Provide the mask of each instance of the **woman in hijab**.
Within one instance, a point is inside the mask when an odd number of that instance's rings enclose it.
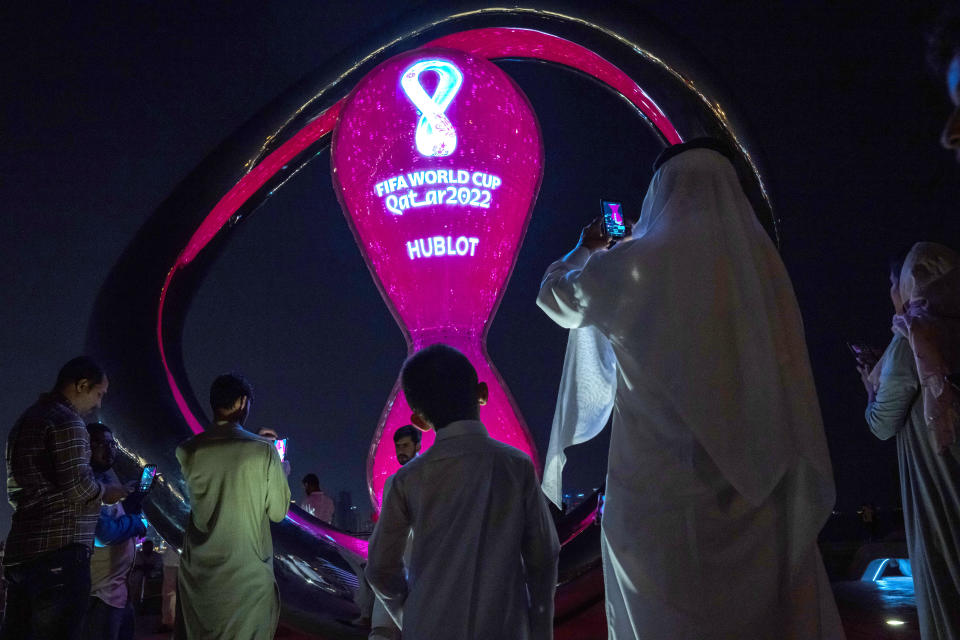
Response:
[[[888,439],[896,435],[905,526],[922,638],[927,639],[960,640],[960,449],[957,444],[957,390],[950,382],[951,374],[960,371],[960,256],[945,246],[927,242],[915,244],[902,263],[902,268],[891,270],[891,296],[895,309],[893,324],[894,336],[872,374],[861,368],[869,399],[865,416],[870,429],[878,438]]]
[[[597,433],[613,410],[602,532],[602,547],[610,639],[782,640],[844,637],[816,542],[817,534],[831,511],[835,497],[830,464],[797,301],[782,261],[747,200],[734,169],[717,142],[697,140],[668,149],[658,162],[632,238],[609,248],[597,222],[585,228],[577,248],[547,269],[537,303],[556,323],[572,330],[544,478],[548,496],[558,482],[563,447]],[[590,389],[580,389],[581,371]]]

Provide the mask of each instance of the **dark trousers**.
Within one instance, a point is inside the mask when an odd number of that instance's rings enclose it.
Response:
[[[83,621],[88,602],[91,584],[89,559],[90,553],[88,548],[76,543],[27,562],[5,568],[5,576],[8,583],[6,614],[0,634],[0,640],[81,640],[84,628]]]
[[[134,632],[134,611],[132,606],[129,602],[122,608],[116,608],[107,604],[97,597],[90,597],[86,620],[86,640],[133,640]]]

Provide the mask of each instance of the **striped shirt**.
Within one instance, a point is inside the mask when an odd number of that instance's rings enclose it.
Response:
[[[18,419],[8,437],[6,452],[8,499],[14,510],[3,562],[5,566],[18,564],[72,544],[82,544],[91,548],[99,512],[102,490],[91,469],[89,435],[77,410],[59,393],[45,394]]]

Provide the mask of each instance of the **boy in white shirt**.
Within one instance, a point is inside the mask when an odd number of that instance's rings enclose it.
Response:
[[[435,344],[411,356],[404,365],[400,379],[406,399],[413,412],[411,422],[420,429],[436,429],[435,445],[397,471],[369,546],[367,579],[408,640],[454,638],[461,640],[496,638],[503,640],[544,640],[552,638],[553,599],[557,573],[558,539],[529,456],[489,437],[479,418],[479,407],[486,402],[488,391],[465,355],[447,345]],[[409,564],[405,576],[403,556],[411,529],[413,533]]]

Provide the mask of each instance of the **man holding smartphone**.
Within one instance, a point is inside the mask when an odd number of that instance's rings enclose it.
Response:
[[[536,302],[552,321],[571,331],[543,485],[559,505],[560,436],[574,435],[563,443],[585,442],[612,421],[601,539],[609,639],[637,639],[843,638],[843,630],[815,541],[834,504],[833,478],[799,310],[786,269],[743,192],[727,145],[708,138],[671,146],[660,155],[632,237],[610,248],[611,234],[602,232],[603,216],[583,229],[577,248],[548,267]]]
[[[81,637],[83,629],[78,622],[86,611],[90,582],[90,551],[101,504],[113,504],[126,496],[129,490],[121,485],[100,483],[94,477],[90,465],[90,441],[82,417],[99,408],[109,385],[106,373],[90,358],[82,356],[68,361],[59,372],[54,388],[24,412],[10,431],[6,451],[8,500],[15,507],[3,561],[5,577],[8,585],[6,614],[0,636],[5,640],[24,638],[53,638],[68,640]]]
[[[91,558],[91,589],[86,621],[86,640],[131,640],[134,632],[134,611],[128,595],[127,576],[133,566],[136,553],[136,538],[145,535],[147,529],[138,514],[126,512],[121,502],[101,507],[96,527],[94,552]],[[91,451],[90,464],[98,481],[109,484],[121,484],[112,468],[116,458],[116,444],[111,429],[102,423],[90,423],[86,428],[90,435]],[[139,498],[135,501],[139,510]]]
[[[271,441],[245,430],[243,426],[249,415],[253,399],[252,387],[246,379],[236,374],[225,374],[214,380],[209,394],[215,421],[206,430],[181,444],[176,452],[189,493],[191,512],[185,534],[178,575],[179,596],[177,606],[181,614],[176,621],[176,638],[273,640],[279,617],[279,600],[273,567],[273,553],[270,522],[281,522],[286,515],[290,499],[290,491],[278,453]]]

